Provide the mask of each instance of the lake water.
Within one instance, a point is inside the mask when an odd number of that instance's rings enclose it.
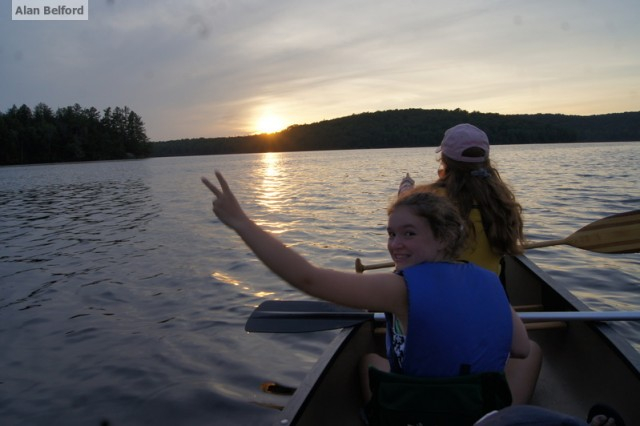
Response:
[[[280,335],[244,333],[243,325],[253,308],[266,299],[306,299],[267,271],[233,233],[217,222],[211,212],[211,195],[198,179],[220,168],[252,218],[319,265],[351,271],[357,256],[367,263],[386,262],[385,209],[406,171],[420,183],[432,181],[438,169],[433,148],[227,155],[0,168],[0,382],[0,424],[59,425],[143,425],[261,424],[287,398],[261,393],[260,383],[272,380],[295,387],[336,332]],[[533,241],[562,238],[598,218],[640,208],[640,143],[492,146],[492,159],[525,209],[526,235]],[[640,310],[640,255],[601,255],[563,246],[528,251],[530,258],[595,310]],[[616,323],[617,329],[640,350],[640,323]]]

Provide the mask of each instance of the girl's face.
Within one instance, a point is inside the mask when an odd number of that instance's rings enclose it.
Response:
[[[388,218],[388,250],[393,261],[395,262],[397,270],[401,270],[410,266],[425,262],[434,262],[441,259],[441,251],[443,244],[433,236],[431,228],[426,219],[418,216],[407,206],[398,206]]]

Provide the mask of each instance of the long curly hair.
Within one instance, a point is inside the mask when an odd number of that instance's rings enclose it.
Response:
[[[450,261],[458,259],[465,246],[467,238],[466,228],[464,222],[458,210],[449,199],[431,192],[420,191],[415,189],[405,192],[400,196],[389,206],[387,211],[388,215],[392,214],[395,209],[401,206],[407,206],[418,216],[424,218],[428,223],[435,238],[443,243],[442,256],[444,260]]]
[[[469,218],[471,209],[478,208],[481,213],[485,233],[494,252],[500,255],[508,254],[513,255],[523,253],[522,244],[524,240],[523,230],[522,207],[517,201],[512,191],[488,159],[480,163],[459,162],[442,155],[440,160],[444,167],[441,177],[435,182],[429,185],[423,185],[420,189],[440,192],[444,190],[447,196],[455,205],[466,222],[467,227],[474,234],[475,229]]]

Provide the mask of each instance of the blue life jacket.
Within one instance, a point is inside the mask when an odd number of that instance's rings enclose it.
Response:
[[[387,321],[387,353],[392,372],[418,377],[448,377],[486,372],[502,372],[510,353],[513,327],[510,306],[503,288],[496,274],[470,263],[451,263],[439,262],[415,265],[402,271],[407,287],[409,303],[408,330],[405,341],[404,360],[400,368],[391,345],[393,326],[388,314]]]

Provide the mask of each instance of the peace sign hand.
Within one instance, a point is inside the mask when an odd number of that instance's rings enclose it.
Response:
[[[207,186],[216,197],[213,202],[213,212],[223,223],[233,229],[237,229],[242,223],[248,221],[248,219],[223,176],[219,171],[214,171],[220,185],[220,189],[218,188],[206,178],[202,177],[201,179],[205,186]]]

